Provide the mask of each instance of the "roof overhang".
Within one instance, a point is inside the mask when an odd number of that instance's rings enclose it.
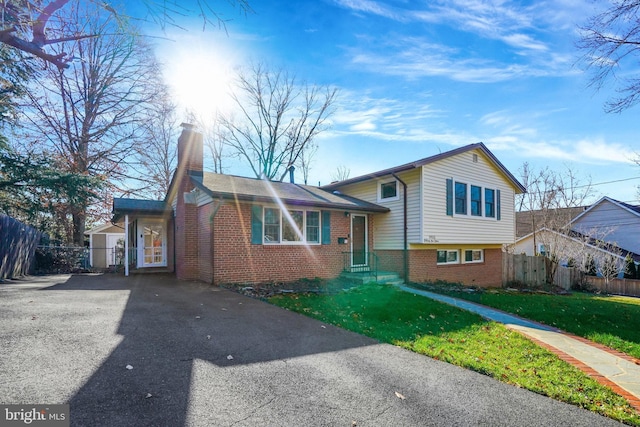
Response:
[[[371,203],[365,202],[355,198],[344,195],[340,195],[341,199],[345,199],[345,203],[333,202],[325,202],[311,201],[289,198],[280,198],[276,201],[276,197],[233,193],[233,192],[214,191],[204,185],[202,181],[197,179],[191,179],[196,188],[202,191],[214,200],[219,199],[237,202],[277,204],[281,203],[288,206],[313,207],[321,209],[326,209],[352,211],[371,213],[385,213],[390,212],[389,208]],[[348,203],[349,200],[353,200],[353,203]]]

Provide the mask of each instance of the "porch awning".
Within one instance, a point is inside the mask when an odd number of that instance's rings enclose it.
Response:
[[[155,216],[172,216],[172,208],[165,201],[124,198],[114,198],[112,211],[113,215],[112,222],[117,223],[126,215]]]

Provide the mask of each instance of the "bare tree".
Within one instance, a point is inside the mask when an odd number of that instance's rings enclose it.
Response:
[[[216,112],[213,116],[207,119],[197,115],[193,112],[188,112],[187,116],[190,123],[194,123],[201,129],[203,136],[203,147],[208,160],[204,166],[209,170],[215,173],[223,173],[223,162],[225,158],[229,157],[225,152],[225,129],[221,124],[221,118],[220,113]]]
[[[620,96],[609,100],[605,105],[605,111],[618,113],[635,105],[640,101],[640,79],[637,66],[637,56],[640,51],[640,2],[636,0],[610,0],[610,7],[603,12],[591,18],[586,25],[580,28],[581,36],[577,44],[579,48],[585,52],[582,59],[587,69],[593,73],[589,84],[599,90],[608,80],[614,80],[616,84],[616,89]]]
[[[139,193],[148,194],[157,199],[163,198],[167,193],[177,161],[177,142],[179,125],[176,112],[176,104],[172,101],[166,86],[160,82],[157,82],[156,94],[147,111],[148,118],[142,126],[146,142],[134,148],[143,170],[137,179],[145,184]]]
[[[570,224],[575,212],[575,208],[583,206],[592,193],[591,179],[587,178],[586,184],[579,178],[575,170],[567,166],[564,171],[559,172],[546,168],[538,170],[533,170],[526,161],[520,170],[523,185],[527,188],[527,192],[519,196],[516,203],[518,212],[527,211],[531,225],[531,229],[533,233],[534,251],[538,254],[538,245],[546,243],[539,241],[537,230],[545,228],[567,235],[570,229]],[[552,247],[557,247],[561,244],[554,241]],[[555,254],[547,254],[553,259]]]
[[[334,181],[342,181],[348,179],[350,175],[350,169],[344,165],[339,165],[336,169],[331,175],[331,179]]]
[[[33,55],[61,69],[67,68],[74,57],[72,51],[51,47],[91,38],[100,37],[104,35],[86,28],[79,32],[73,31],[67,18],[76,1],[71,0],[31,1],[5,1],[0,2],[0,42],[26,53]],[[151,0],[143,0],[147,13],[146,17],[137,19],[150,19],[163,27],[167,25],[179,26],[176,17],[195,14],[202,18],[204,28],[208,24],[224,25],[224,18],[217,13],[207,0],[198,0],[188,3],[174,0],[158,2]],[[126,22],[131,18],[118,11],[123,7],[114,1],[84,0],[85,6],[92,5],[101,9],[101,15],[108,14],[110,19],[120,22]],[[250,12],[251,8],[246,0],[229,1],[238,5],[242,12]],[[49,30],[52,23],[57,29],[67,25],[68,31],[51,33]],[[126,24],[117,29],[119,34],[124,34],[128,29]]]
[[[124,23],[116,21],[110,16],[101,16],[99,7],[81,8],[79,0],[62,21],[67,23],[54,37],[70,32],[79,34],[88,33],[102,35],[71,42],[62,42],[55,46],[79,59],[73,62],[68,70],[64,71],[54,68],[47,69],[28,91],[29,107],[23,116],[30,126],[24,137],[51,153],[69,172],[99,177],[113,186],[129,178],[127,161],[144,140],[140,134],[140,127],[147,121],[146,108],[154,97],[152,80],[159,75],[159,69],[147,46],[143,46],[133,35],[133,30],[122,32],[113,31],[113,27],[120,28]],[[87,203],[77,203],[70,207],[73,220],[73,241],[77,244],[82,244],[84,237]]]
[[[308,184],[308,180],[312,165],[314,157],[318,149],[318,145],[316,141],[312,141],[308,144],[307,144],[300,154],[296,165],[302,172],[303,178],[305,185]]]
[[[578,261],[578,265],[587,266],[594,266],[597,273],[604,278],[607,287],[611,280],[617,278],[625,269],[625,257],[622,250],[615,243],[607,239],[615,230],[616,227],[599,227],[571,234],[581,244],[570,247],[573,252],[568,253],[572,258]]]
[[[253,65],[247,72],[240,72],[237,82],[237,90],[231,95],[239,110],[240,119],[226,117],[220,122],[225,131],[225,142],[237,152],[239,156],[248,163],[257,177],[282,181],[291,165],[297,164],[301,155],[318,134],[327,128],[327,120],[333,112],[331,108],[337,92],[334,88],[303,83],[298,85],[295,79],[282,70],[270,71],[262,64]]]

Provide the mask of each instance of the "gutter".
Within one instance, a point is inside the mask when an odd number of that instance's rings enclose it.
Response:
[[[394,173],[390,174],[399,182],[402,184],[403,188],[403,244],[404,280],[408,281],[409,274],[408,253],[408,224],[407,211],[408,203],[407,184]]]

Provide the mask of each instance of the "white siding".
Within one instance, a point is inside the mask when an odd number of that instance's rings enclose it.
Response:
[[[403,223],[404,219],[403,208],[403,185],[398,181],[398,198],[390,201],[379,200],[378,196],[380,183],[381,184],[395,179],[391,175],[347,186],[338,189],[342,193],[389,208],[392,212],[374,215],[374,250],[393,249],[403,249]],[[408,235],[408,242],[420,241],[421,205],[420,169],[415,169],[410,171],[397,174],[407,185],[408,203],[407,213]]]
[[[631,251],[635,253],[640,253],[640,217],[632,212],[604,198],[601,202],[592,208],[581,217],[572,225],[572,229],[595,238],[616,244],[623,249]]]
[[[479,149],[454,156],[423,166],[424,209],[423,228],[422,238],[424,243],[438,244],[510,244],[515,242],[515,215],[514,202],[515,192],[513,187],[507,179]],[[501,219],[456,215],[448,217],[446,209],[446,179],[467,183],[469,197],[470,185],[474,185],[501,191]],[[484,212],[484,189],[482,203]],[[475,153],[477,157],[477,162],[473,161]]]

